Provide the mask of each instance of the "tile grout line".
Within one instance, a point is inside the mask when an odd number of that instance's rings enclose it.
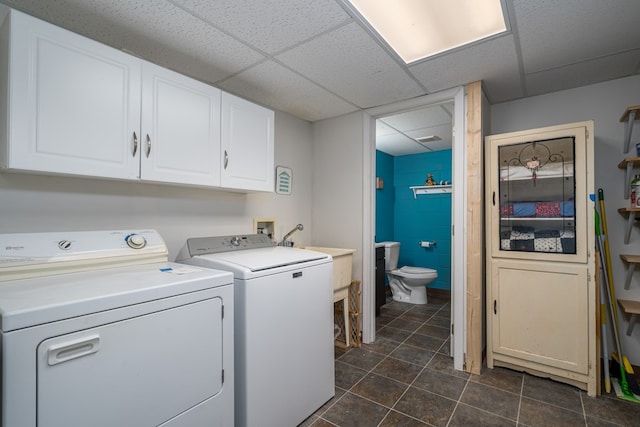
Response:
[[[522,377],[520,389],[519,397],[517,414],[516,419],[516,425],[520,425],[520,414],[522,406],[522,401],[524,389],[525,378],[524,374]]]
[[[414,384],[419,376],[426,370],[428,370],[427,366],[431,363],[436,356],[440,354],[439,352],[449,341],[450,337],[444,339],[440,345],[433,353],[427,362],[422,366],[420,371],[408,385],[402,394],[395,401],[391,407],[388,407],[367,397],[351,392],[351,390],[364,380],[369,374],[378,375],[372,371],[381,364],[385,359],[390,358],[409,363],[418,366],[411,362],[391,356],[391,353],[404,344],[408,346],[426,351],[430,350],[414,346],[405,342],[410,338],[417,333],[416,331],[427,324],[435,316],[448,306],[446,302],[434,313],[430,313],[427,319],[421,322],[419,327],[412,331],[403,330],[389,325],[388,323],[380,327],[380,331],[386,327],[411,333],[401,342],[390,340],[396,344],[394,350],[387,354],[379,353],[373,350],[366,350],[384,356],[382,360],[375,364],[371,369],[367,370],[365,375],[348,389],[344,389],[344,394],[318,415],[318,419],[328,422],[333,425],[335,424],[321,416],[326,413],[349,393],[387,409],[386,413],[378,424],[379,426],[389,415],[393,410],[405,416],[418,421],[423,422],[423,421],[409,414],[393,409],[396,405]],[[411,311],[412,307],[401,310],[400,314],[394,317],[395,321],[405,314]],[[418,389],[431,393],[449,400],[453,399],[418,387]],[[402,383],[403,382],[381,375],[386,378]],[[348,365],[358,367],[347,362],[341,361]],[[443,338],[426,335],[436,339],[442,339]],[[434,327],[441,327],[434,325],[428,325]],[[341,360],[343,355],[336,360]],[[454,415],[452,411],[450,418]],[[443,354],[449,356],[451,355]]]
[[[393,408],[402,399],[415,383],[418,378],[428,369],[427,367],[439,353],[439,351],[448,341],[448,339],[444,339],[443,342],[424,365],[422,367],[420,371],[408,385],[402,394],[398,397],[389,411],[385,415],[381,421],[378,425],[383,422],[385,418],[389,415],[392,410],[394,410],[410,418],[423,422],[423,421],[411,415]],[[413,331],[400,343],[396,346],[396,350],[400,345],[405,344],[405,343],[410,337],[417,333],[416,331],[427,324],[427,322],[433,318],[444,306],[438,310],[434,313],[429,316],[420,326]],[[425,390],[419,387],[416,388],[438,396],[451,400],[453,400],[449,398],[441,395],[428,390]],[[406,310],[395,319],[399,318],[403,315],[410,311],[414,307],[410,307]],[[387,326],[391,328],[398,329],[388,325],[383,326],[385,327]],[[455,410],[451,412],[450,420]],[[412,347],[411,344],[406,344]],[[431,350],[421,349],[424,350],[429,351]],[[386,356],[391,357],[390,354]]]

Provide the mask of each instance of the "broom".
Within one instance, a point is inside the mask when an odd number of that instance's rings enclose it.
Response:
[[[605,270],[603,286],[604,287],[611,319],[614,319],[614,342],[618,354],[622,355],[622,347],[617,327],[617,322],[615,322],[615,308],[613,304],[610,274],[610,263],[605,263],[605,249],[608,254],[607,240],[600,231],[600,217],[596,208],[594,213],[595,223],[596,244],[601,258],[601,263],[609,268]],[[612,385],[616,393],[616,396],[622,399],[640,403],[640,399],[631,392],[627,378],[627,374],[625,370],[624,363],[619,363],[620,378],[613,378]],[[599,188],[598,193],[601,210],[604,215],[603,207],[604,201],[603,190]],[[607,230],[604,224],[605,218],[603,215],[603,231]]]

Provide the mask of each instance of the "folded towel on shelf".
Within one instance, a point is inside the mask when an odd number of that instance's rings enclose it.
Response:
[[[531,217],[536,215],[536,204],[533,202],[519,202],[513,204],[513,217]]]
[[[511,250],[516,251],[522,251],[533,252],[535,248],[534,239],[525,239],[527,240],[521,239],[523,240],[511,240]]]
[[[535,203],[535,217],[560,217],[560,202],[539,202]]]
[[[561,242],[559,237],[547,237],[545,238],[538,238],[534,239],[534,247],[536,252],[555,253],[562,252]]]
[[[562,252],[562,253],[569,254],[575,254],[576,252],[576,239],[574,238],[561,238]]]
[[[557,230],[538,230],[534,232],[535,239],[536,238],[556,238],[560,237],[560,232]]]
[[[560,206],[561,216],[566,217],[571,217],[575,216],[575,212],[574,201],[567,201],[565,202],[560,202]]]

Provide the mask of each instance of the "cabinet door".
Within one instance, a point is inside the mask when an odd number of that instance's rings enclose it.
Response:
[[[273,191],[274,181],[274,112],[245,100],[223,92],[222,97],[222,168],[221,183],[223,187],[259,191]]]
[[[149,63],[144,62],[143,67],[142,102],[141,180],[210,186],[218,186],[220,182],[220,90],[211,86]]]
[[[593,190],[592,168],[589,163],[594,158],[586,153],[593,145],[592,123],[586,122],[488,137],[487,175],[488,201],[487,224],[491,256],[496,257],[586,263],[588,254],[587,249],[594,240],[588,235],[593,233],[593,205],[588,196]]]
[[[509,356],[521,361],[523,366],[529,361],[539,364],[584,374],[588,373],[589,347],[589,325],[596,319],[589,316],[589,306],[590,290],[587,267],[583,265],[572,265],[557,263],[500,260],[492,262],[491,275],[491,295],[488,302],[491,348],[494,357],[501,355]]]
[[[9,115],[8,133],[2,136],[3,166],[9,169],[113,178],[136,179],[139,171],[137,154],[134,147],[134,133],[139,129],[140,61],[124,53],[65,30],[12,10],[4,25],[10,25],[9,48],[8,104],[3,104],[2,116]]]

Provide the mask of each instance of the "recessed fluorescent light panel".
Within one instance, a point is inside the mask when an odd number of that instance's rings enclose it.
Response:
[[[500,0],[349,0],[352,5],[369,24],[407,64],[507,31]]]

